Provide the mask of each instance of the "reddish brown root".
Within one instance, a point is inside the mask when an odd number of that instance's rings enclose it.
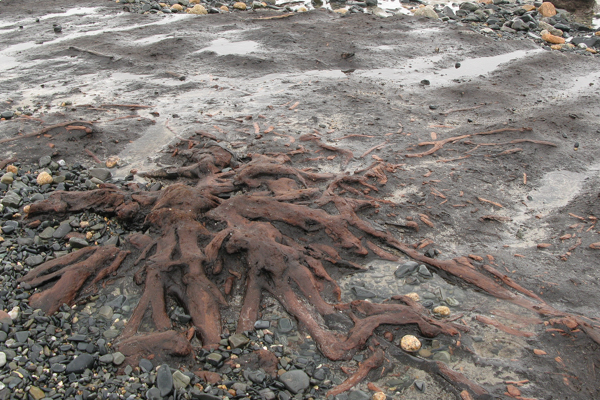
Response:
[[[65,256],[42,264],[18,280],[33,287],[40,287],[47,283],[56,281],[53,286],[31,296],[29,304],[33,307],[38,308],[49,314],[56,312],[64,304],[72,305],[77,297],[94,294],[97,290],[96,284],[110,274],[114,273],[119,267],[124,259],[130,252],[122,251],[115,247],[88,247]]]
[[[426,142],[422,142],[417,145],[421,146],[425,146],[429,145],[434,146],[426,151],[419,153],[411,153],[404,155],[407,157],[421,157],[432,154],[441,149],[446,144],[451,142],[455,142],[469,137],[481,135],[485,135],[508,132],[519,132],[530,131],[533,129],[524,127],[522,128],[504,128],[488,131],[474,133],[457,136],[435,141]]]
[[[159,192],[137,192],[133,186],[127,189],[108,187],[83,193],[55,192],[46,200],[30,205],[29,215],[92,211],[143,224],[150,236],[133,236],[130,243],[141,251],[134,264],[137,269],[133,278],[138,285],[143,285],[143,293],[122,333],[122,343],[133,343],[144,330],[172,332],[173,326],[166,307],[169,299],[182,306],[191,317],[191,324],[184,330],[196,333],[204,346],[216,346],[221,338],[221,307],[228,307],[226,297],[241,287],[243,300],[238,310],[237,332],[250,330],[258,318],[262,294],[269,293],[309,332],[325,356],[333,360],[347,359],[364,346],[378,326],[416,324],[424,336],[457,335],[462,326],[430,318],[429,311],[406,297],[395,297],[403,304],[355,302],[346,306],[338,304],[340,289],[325,267],[362,269],[366,256],[397,260],[383,246],[402,252],[415,260],[423,262],[484,290],[492,295],[546,315],[564,316],[531,293],[492,269],[479,270],[466,258],[439,260],[426,257],[413,247],[399,241],[386,230],[359,217],[360,210],[379,207],[380,201],[370,196],[379,190],[365,175],[337,176],[306,171],[293,167],[288,156],[279,154],[275,157],[252,155],[252,160],[237,167],[231,154],[213,142],[198,142],[184,141],[178,149],[188,163],[182,167],[147,173],[146,176],[195,179],[196,186],[174,184]],[[21,280],[35,287],[57,282],[31,297],[32,304],[49,312],[86,294],[102,279],[116,270],[127,253],[110,247],[84,249],[35,268]],[[593,325],[580,320],[583,330],[597,332]],[[514,130],[502,129],[467,136],[490,134]],[[154,339],[143,339],[151,345]],[[229,166],[236,168],[221,173]]]
[[[349,390],[356,385],[361,382],[366,378],[370,371],[379,368],[383,364],[384,360],[384,354],[381,349],[377,349],[367,360],[360,364],[359,369],[349,378],[339,385],[332,389],[327,392],[327,396],[335,396]]]
[[[190,361],[193,355],[193,349],[188,340],[180,334],[172,330],[162,332],[157,332],[137,335],[128,339],[122,340],[118,343],[116,347],[127,359],[127,364],[134,365],[138,365],[140,358],[152,358],[155,364],[172,361],[176,359],[178,363],[185,361]]]

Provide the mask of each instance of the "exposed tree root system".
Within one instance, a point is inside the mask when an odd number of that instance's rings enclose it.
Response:
[[[133,263],[135,284],[143,286],[143,293],[121,336],[119,347],[132,362],[150,353],[163,357],[191,355],[192,349],[183,333],[177,333],[167,312],[167,301],[171,299],[185,308],[191,317],[193,330],[206,348],[217,346],[222,334],[221,312],[235,294],[243,294],[243,302],[238,311],[237,332],[251,331],[258,317],[262,294],[268,293],[284,307],[314,339],[322,353],[331,360],[347,360],[364,347],[379,325],[416,325],[423,336],[456,335],[469,329],[464,325],[433,318],[427,309],[406,296],[395,296],[383,305],[362,301],[340,304],[340,289],[331,271],[362,269],[365,263],[374,258],[397,260],[396,251],[479,288],[492,295],[547,316],[568,317],[600,343],[597,328],[580,317],[569,316],[549,306],[536,295],[487,265],[476,266],[466,256],[450,260],[433,259],[422,254],[415,248],[396,239],[391,233],[358,215],[364,210],[391,206],[389,202],[374,196],[396,166],[380,163],[355,175],[320,174],[294,167],[288,155],[252,155],[240,161],[217,143],[201,134],[178,145],[176,154],[186,160],[185,165],[146,173],[146,177],[184,180],[157,192],[140,191],[135,183],[122,190],[110,185],[88,192],[55,192],[46,200],[35,203],[25,210],[29,216],[72,213],[86,211],[112,215],[129,224],[148,230],[147,234],[130,236],[129,246],[139,254]],[[53,314],[63,303],[71,304],[95,291],[99,283],[116,271],[131,252],[114,247],[89,247],[40,265],[23,277],[22,282],[42,290],[30,298],[32,306]],[[452,383],[458,392],[466,389],[477,395],[485,393],[483,389],[440,363],[426,361],[426,367]],[[339,393],[350,388],[383,362],[384,352],[376,348],[372,357],[362,364],[358,372],[329,394]],[[410,155],[419,157],[431,154],[446,143],[473,136],[512,131],[508,128],[425,143],[435,145],[430,151]],[[315,136],[306,139],[324,150],[338,152],[349,162],[352,152],[325,145]]]

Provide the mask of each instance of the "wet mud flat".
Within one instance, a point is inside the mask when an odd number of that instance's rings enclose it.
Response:
[[[496,41],[463,28],[401,15],[384,19],[360,13],[343,17],[322,9],[279,20],[261,20],[263,13],[233,13],[207,16],[128,14],[112,3],[58,3],[28,12],[11,2],[2,2],[1,99],[5,109],[24,113],[0,124],[4,143],[2,159],[15,158],[24,165],[36,163],[43,156],[92,167],[114,155],[120,160],[111,175],[147,182],[131,172],[182,165],[175,146],[182,139],[210,138],[243,161],[251,154],[288,153],[294,168],[310,168],[314,173],[356,174],[382,166],[369,180],[376,189],[363,194],[379,199],[381,207],[365,212],[363,218],[438,261],[466,256],[478,271],[488,265],[562,312],[584,316],[598,327],[598,250],[590,246],[598,242],[598,139],[600,71],[595,57],[544,51],[527,40]],[[367,268],[362,272],[343,267],[331,273],[341,287],[341,304],[359,299],[382,305],[394,295],[418,294],[420,304],[450,307],[450,319],[470,330],[455,336],[422,337],[414,325],[378,327],[374,334],[393,361],[389,375],[377,370],[356,388],[369,394],[368,381],[393,398],[454,398],[460,392],[413,359],[440,361],[482,387],[494,397],[553,398],[593,398],[597,396],[598,345],[579,327],[491,297],[465,281],[432,267],[400,277],[395,272],[408,258],[388,247],[398,261],[356,257],[350,260]],[[330,368],[335,384],[347,378],[341,367],[351,374],[370,354],[368,349],[348,361],[332,362],[321,356],[300,324],[297,331],[276,332],[274,346],[288,346]],[[277,301],[266,296],[260,318],[274,323],[291,317]],[[419,335],[424,345],[421,352],[407,357],[397,345],[405,334]],[[136,301],[142,295],[139,286],[128,283],[120,291]],[[236,317],[223,311],[224,321],[234,329]],[[63,26],[60,35],[53,31],[54,22]],[[281,227],[292,238],[295,228]],[[270,346],[261,330],[258,340]],[[232,310],[241,300],[231,299]]]

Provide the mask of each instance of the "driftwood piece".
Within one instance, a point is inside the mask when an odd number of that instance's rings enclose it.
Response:
[[[0,144],[9,142],[25,138],[32,137],[44,134],[56,128],[64,127],[76,124],[82,124],[91,125],[94,123],[91,121],[87,121],[73,120],[48,126],[36,131],[11,138],[7,138],[0,140]]]
[[[404,155],[407,157],[421,157],[432,154],[441,149],[446,144],[451,142],[455,142],[466,138],[481,135],[487,135],[508,132],[520,132],[531,131],[533,128],[522,127],[524,128],[503,128],[494,130],[462,135],[439,140],[436,141],[422,142],[417,145],[421,146],[425,146],[429,145],[434,146],[426,151],[419,153],[411,153]]]

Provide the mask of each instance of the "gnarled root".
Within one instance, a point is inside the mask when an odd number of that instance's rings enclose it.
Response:
[[[56,281],[53,286],[32,295],[30,299],[30,305],[35,308],[39,308],[50,315],[55,312],[64,304],[72,305],[78,296],[91,295],[97,291],[96,284],[110,274],[114,273],[119,267],[129,252],[120,250],[115,247],[109,246],[105,247],[88,247],[57,259],[46,262],[33,269],[18,281],[34,287],[39,287],[49,282]]]
[[[381,349],[377,349],[367,360],[360,364],[358,369],[356,373],[346,380],[341,384],[332,389],[327,392],[327,396],[335,396],[349,390],[357,384],[366,378],[368,374],[371,370],[379,368],[383,364],[384,360],[384,353]]]
[[[178,363],[187,358],[189,362],[193,355],[193,349],[188,340],[180,334],[172,330],[168,330],[164,332],[156,332],[140,335],[120,341],[116,347],[127,359],[127,363],[131,365],[137,365],[141,358],[148,358],[152,356],[155,363],[161,363],[170,361],[176,358]]]

